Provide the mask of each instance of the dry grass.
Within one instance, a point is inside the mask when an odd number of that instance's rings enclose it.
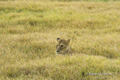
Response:
[[[29,1],[14,1],[2,2],[1,0],[0,5],[0,79],[3,80],[102,80],[119,80],[120,78],[120,39],[120,2],[106,2],[108,3],[100,2],[43,2],[35,1],[37,2]],[[55,54],[55,46],[57,37],[68,39],[72,39],[70,45],[78,52],[70,56],[61,56]],[[111,75],[99,75],[95,76],[91,75],[86,75],[90,73],[108,73]]]

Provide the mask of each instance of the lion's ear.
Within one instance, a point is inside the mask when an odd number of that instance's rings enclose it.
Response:
[[[59,38],[57,38],[57,42],[58,42],[62,39]]]

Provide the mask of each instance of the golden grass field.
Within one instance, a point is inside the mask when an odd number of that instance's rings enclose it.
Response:
[[[120,80],[120,2],[51,2],[29,1],[0,1],[0,80]],[[70,45],[77,53],[73,53],[71,56],[67,55],[56,55],[55,51],[56,45],[56,40],[58,37],[71,40]]]

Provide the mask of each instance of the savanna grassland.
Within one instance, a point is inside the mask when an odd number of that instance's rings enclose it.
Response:
[[[0,80],[120,80],[120,2],[51,2],[29,1],[0,1]],[[70,46],[77,52],[70,56],[68,55],[56,55],[55,51],[56,45],[56,39],[58,37],[67,39],[71,39]]]

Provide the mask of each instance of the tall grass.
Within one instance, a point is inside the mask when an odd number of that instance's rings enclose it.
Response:
[[[118,0],[51,0],[54,1],[105,1],[103,2],[110,1],[120,1]]]
[[[110,2],[106,3],[102,2],[51,2],[29,1],[10,1],[6,2],[2,1],[0,3],[0,79],[3,80],[97,80],[119,80],[120,78],[120,39],[120,2]],[[58,37],[67,39],[71,39],[70,46],[77,52],[70,56],[66,55],[64,56],[60,55],[56,55],[55,51],[56,39]],[[93,73],[93,74],[97,73],[100,74],[95,76],[88,73]],[[104,76],[104,73],[109,74]]]
[[[106,2],[111,1],[120,1],[118,0],[0,0],[1,1],[54,1],[65,2],[69,2],[80,1],[84,1],[88,2],[93,1],[97,2],[100,1]]]

